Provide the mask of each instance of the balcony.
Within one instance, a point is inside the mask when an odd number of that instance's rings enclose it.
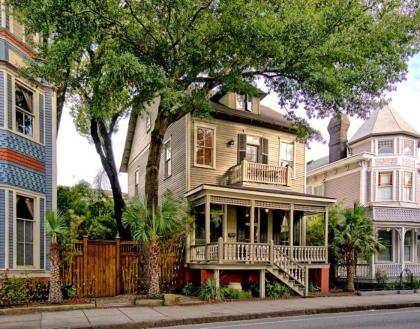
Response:
[[[276,166],[259,163],[249,162],[244,159],[241,163],[232,167],[228,170],[227,179],[227,183],[232,185],[236,184],[249,183],[265,184],[283,186],[289,186],[290,167],[286,167]]]

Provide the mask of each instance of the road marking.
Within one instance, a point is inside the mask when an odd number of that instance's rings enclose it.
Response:
[[[316,320],[339,319],[344,318],[359,317],[361,312],[368,312],[366,311],[358,311],[357,314],[346,315],[336,316],[313,317],[308,317],[308,315],[304,318],[284,320],[267,321],[261,322],[252,322],[248,324],[244,323],[227,325],[216,326],[206,327],[199,327],[199,329],[209,329],[232,328],[239,327],[260,325],[280,323],[287,323],[301,321]],[[384,313],[384,315],[388,315],[406,313],[419,313],[419,310],[413,310],[386,312],[386,310],[378,310],[370,309],[369,312],[377,311],[377,313],[364,314],[364,316],[375,316],[379,314]]]

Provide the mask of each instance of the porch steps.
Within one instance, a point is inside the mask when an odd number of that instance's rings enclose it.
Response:
[[[278,270],[273,267],[274,268],[268,269],[267,268],[267,272],[274,276],[277,279],[287,286],[299,295],[304,297],[305,293],[305,287],[292,278],[290,277],[285,273]]]

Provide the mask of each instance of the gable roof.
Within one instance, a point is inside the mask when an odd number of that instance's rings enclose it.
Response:
[[[373,111],[369,119],[365,121],[362,125],[352,137],[349,142],[349,145],[371,136],[403,134],[412,136],[416,137],[420,137],[420,135],[406,120],[401,117],[399,113],[389,106]]]
[[[282,114],[266,106],[260,105],[260,114],[241,110],[232,109],[225,105],[215,102],[209,101],[213,108],[212,116],[216,118],[224,119],[235,122],[242,122],[255,125],[296,134],[297,130],[292,121],[288,119]],[[138,117],[140,116],[132,113],[130,116],[127,133],[120,169],[120,172],[127,172],[128,168],[129,160],[135,132]]]

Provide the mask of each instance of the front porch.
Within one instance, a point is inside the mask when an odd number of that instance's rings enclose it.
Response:
[[[214,270],[216,274],[221,270],[259,270],[261,275],[270,274],[301,295],[307,295],[309,272],[310,269],[328,269],[328,206],[336,200],[297,193],[278,190],[264,190],[255,188],[214,186],[206,185],[201,186],[186,195],[193,204],[195,220],[195,228],[187,242],[186,261],[190,269],[201,269]],[[316,245],[307,245],[307,218],[317,215],[322,217],[323,224],[320,242]],[[260,278],[260,285],[264,285],[265,279]]]

